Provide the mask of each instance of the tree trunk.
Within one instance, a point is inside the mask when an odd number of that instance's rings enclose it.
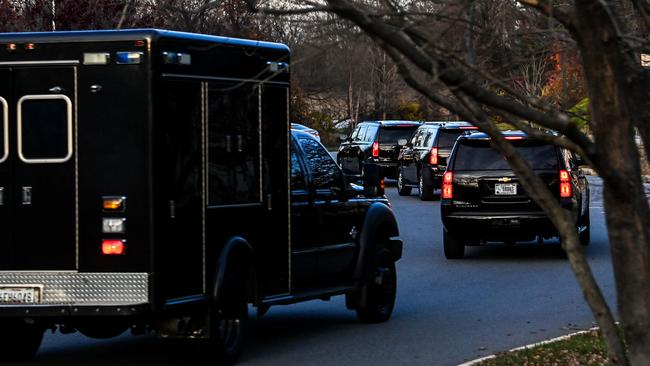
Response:
[[[576,10],[586,15],[580,17],[577,26],[581,36],[579,40],[590,97],[595,102],[591,104],[592,126],[599,156],[615,169],[601,171],[604,181],[604,200],[620,317],[627,343],[630,365],[650,365],[650,273],[650,209],[645,196],[640,174],[638,150],[633,138],[633,128],[627,104],[639,98],[626,83],[633,60],[626,60],[626,45],[612,25],[609,11],[599,3],[587,0],[577,0]]]

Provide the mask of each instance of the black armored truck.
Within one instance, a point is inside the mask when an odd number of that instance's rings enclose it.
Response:
[[[270,306],[346,295],[346,304],[365,322],[386,322],[393,310],[396,288],[395,262],[401,257],[402,244],[395,218],[382,191],[381,170],[368,164],[363,186],[347,184],[341,170],[320,143],[308,134],[289,130],[289,49],[281,44],[148,29],[142,30],[0,34],[0,325],[0,357],[3,361],[33,358],[47,329],[102,338],[114,336],[130,329],[135,333],[153,332],[167,338],[193,338],[209,355],[232,363],[240,351],[250,304],[262,315]]]

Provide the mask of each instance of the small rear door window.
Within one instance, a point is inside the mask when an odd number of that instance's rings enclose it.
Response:
[[[415,126],[397,127],[382,127],[379,136],[379,144],[392,144],[396,145],[399,139],[403,139],[410,140],[418,126],[414,125]]]
[[[22,97],[18,103],[18,149],[21,160],[28,163],[58,163],[67,161],[72,155],[72,103],[68,97],[61,95],[44,96],[36,95]]]
[[[7,158],[9,153],[8,138],[8,104],[4,98],[0,97],[0,163],[4,162]]]
[[[479,143],[475,142],[464,142],[457,147],[454,163],[454,170],[460,171],[465,170],[512,170],[506,160],[499,152],[488,145],[484,140]],[[515,145],[516,149],[528,162],[534,170],[549,170],[558,168],[558,157],[554,146],[534,141],[528,140]]]

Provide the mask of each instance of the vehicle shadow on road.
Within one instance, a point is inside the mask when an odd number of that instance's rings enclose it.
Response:
[[[491,243],[481,246],[470,246],[466,247],[465,258],[473,260],[515,259],[520,260],[525,260],[536,261],[548,259],[548,260],[567,259],[566,254],[558,241],[550,241],[543,244],[531,243],[518,243],[510,246],[498,243]]]

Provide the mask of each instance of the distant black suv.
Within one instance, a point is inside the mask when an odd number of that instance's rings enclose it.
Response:
[[[411,190],[414,186],[419,189],[420,200],[432,200],[435,189],[440,189],[442,176],[446,168],[447,160],[456,139],[463,133],[477,128],[466,122],[428,122],[418,128],[409,142],[402,148],[398,157],[397,169],[397,188],[399,195],[405,196],[411,194]]]
[[[482,132],[459,136],[449,159],[449,164],[442,180],[441,211],[443,227],[444,254],[449,259],[463,258],[466,245],[479,244],[489,241],[503,241],[508,244],[520,240],[542,239],[558,236],[558,232],[544,212],[526,193],[516,176],[500,153],[490,146],[489,137]],[[562,207],[572,212],[582,245],[588,245],[590,240],[589,195],[588,182],[579,167],[581,162],[572,152],[528,137],[525,133],[508,131],[503,133],[554,193]]]
[[[336,159],[346,175],[353,179],[362,177],[365,163],[375,163],[381,166],[387,178],[397,178],[397,158],[402,145],[408,142],[417,128],[422,125],[422,122],[406,121],[368,121],[359,123],[350,136],[340,145]]]

